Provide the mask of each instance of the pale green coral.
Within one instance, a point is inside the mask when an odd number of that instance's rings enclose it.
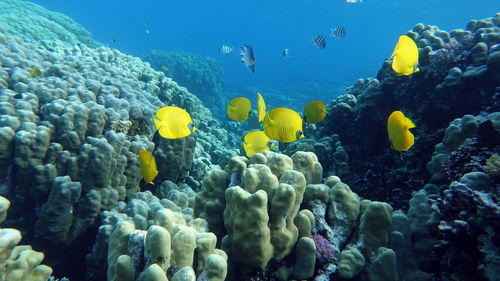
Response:
[[[377,251],[378,248],[383,247],[387,247],[388,241],[388,232],[392,222],[392,208],[388,203],[374,201],[369,204],[361,217],[360,232],[360,237],[366,253],[371,253]]]
[[[427,169],[431,175],[431,182],[439,182],[445,179],[445,175],[443,165],[449,158],[451,153],[457,149],[463,144],[470,141],[470,140],[476,133],[478,126],[478,120],[473,115],[464,115],[462,118],[458,118],[452,121],[445,131],[445,135],[442,142],[437,144],[431,160],[427,164]]]
[[[224,212],[224,223],[227,230],[231,249],[231,253],[235,260],[252,268],[264,268],[271,258],[282,259],[293,251],[299,238],[311,236],[311,230],[314,225],[314,216],[309,212],[303,211],[299,212],[306,185],[306,179],[303,173],[292,169],[294,164],[290,157],[272,152],[266,152],[261,154],[267,159],[266,164],[252,164],[246,168],[239,168],[235,171],[243,171],[242,182],[242,187],[238,186],[231,187],[226,190],[226,208]],[[246,161],[241,157],[233,157],[231,166],[242,167]]]
[[[365,278],[369,281],[395,281],[399,280],[398,275],[396,271],[396,256],[393,250],[385,247],[380,247],[377,251],[375,257],[370,265],[367,269],[365,274]]]
[[[321,164],[318,162],[318,158],[314,153],[310,152],[298,151],[291,156],[293,163],[293,168],[301,173],[305,176],[307,184],[317,184],[321,182],[323,171]]]
[[[310,210],[304,209],[300,211],[297,214],[294,219],[294,223],[296,226],[298,230],[298,237],[299,239],[303,237],[311,237],[311,231],[313,228],[315,224],[315,220],[314,216]]]
[[[311,278],[314,273],[316,258],[316,247],[314,242],[311,238],[307,237],[303,237],[298,240],[296,247],[296,260],[293,271],[292,270],[291,276],[299,280]]]
[[[341,253],[340,260],[338,264],[338,268],[339,276],[344,279],[350,279],[357,275],[364,268],[365,264],[365,258],[358,249],[354,247],[344,249]]]
[[[52,273],[52,267],[40,264],[44,258],[44,254],[33,250],[29,245],[18,245],[22,237],[21,232],[15,229],[4,229],[0,228],[0,281],[46,281]],[[7,210],[10,205],[10,201],[0,195],[0,223],[4,221]]]
[[[227,272],[227,258],[221,250],[216,249],[217,238],[213,233],[207,232],[207,222],[199,218],[186,222],[183,214],[158,206],[150,193],[145,192],[136,196],[135,203],[129,202],[129,207],[135,208],[134,212],[129,212],[130,216],[134,213],[146,215],[150,218],[154,217],[154,221],[147,219],[148,231],[139,228],[144,228],[129,221],[141,222],[136,215],[132,217],[117,213],[107,216],[114,216],[113,220],[117,220],[115,228],[108,240],[108,280],[136,280],[140,276],[152,280],[182,280],[187,276],[193,276],[200,275],[209,270],[211,275],[224,279]],[[220,255],[223,259],[209,265],[209,259],[212,254]],[[148,208],[155,209],[151,214]]]
[[[308,184],[306,187],[304,194],[303,202],[307,204],[309,202],[313,200],[320,200],[324,202],[327,202],[329,197],[330,188],[328,185],[324,184]]]
[[[229,184],[228,179],[228,174],[222,170],[212,170],[203,180],[201,192],[198,192],[195,198],[194,212],[195,216],[207,220],[210,230],[215,233],[218,237],[222,237],[225,232],[224,228],[223,215],[224,209],[226,204],[224,194],[225,190]]]
[[[268,197],[265,191],[261,190],[251,194],[240,187],[236,186],[227,189],[225,193],[226,199],[226,208],[224,212],[224,224],[230,236],[231,245],[233,257],[236,262],[241,262],[251,267],[258,268],[264,268],[273,255],[273,247],[270,241],[271,236],[269,226],[268,228],[269,216],[267,210]]]

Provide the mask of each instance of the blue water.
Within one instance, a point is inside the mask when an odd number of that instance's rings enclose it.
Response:
[[[211,56],[219,60],[225,71],[223,79],[229,83],[243,86],[284,88],[312,81],[324,86],[326,92],[333,97],[341,88],[349,85],[358,78],[375,76],[384,59],[390,55],[399,35],[403,34],[417,23],[436,25],[445,30],[464,28],[469,19],[479,19],[491,16],[500,11],[500,0],[402,0],[398,1],[380,0],[367,0],[363,3],[349,4],[341,0],[210,0],[143,0],[139,1],[105,0],[68,1],[64,0],[37,0],[33,2],[52,10],[61,12],[71,17],[93,33],[95,39],[127,54],[139,56],[151,49],[181,49],[203,55]],[[243,44],[253,45],[256,55],[256,73],[250,73],[239,60],[238,49]],[[341,39],[329,38],[330,28],[342,25],[347,29],[347,36]],[[325,50],[320,50],[311,43],[312,35],[324,34],[328,44]],[[222,43],[235,47],[235,52],[225,55],[218,53],[218,48]],[[290,48],[290,58],[285,60],[278,55],[285,48]]]

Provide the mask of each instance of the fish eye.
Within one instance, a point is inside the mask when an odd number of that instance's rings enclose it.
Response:
[[[298,130],[296,134],[297,141],[303,134],[304,133],[300,130]]]
[[[272,147],[272,143],[273,145],[272,141],[269,141],[267,144],[267,146],[270,150]]]

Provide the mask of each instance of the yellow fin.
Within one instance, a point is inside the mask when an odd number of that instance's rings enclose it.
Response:
[[[139,156],[139,160],[140,170],[142,176],[145,182],[149,184],[154,184],[153,181],[156,177],[158,175],[158,171],[156,166],[156,162],[152,152],[144,150],[139,150],[138,152]]]
[[[266,105],[262,96],[261,93],[257,93],[257,99],[258,117],[258,121],[261,122],[263,121],[266,114]]]

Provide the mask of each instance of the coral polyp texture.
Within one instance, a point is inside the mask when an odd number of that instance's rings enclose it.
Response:
[[[302,280],[430,281],[435,280],[497,280],[500,274],[498,257],[500,142],[500,38],[500,13],[488,19],[470,21],[464,30],[444,31],[435,26],[418,24],[406,34],[419,46],[420,71],[408,76],[396,76],[388,61],[384,61],[376,78],[359,79],[328,105],[326,119],[321,123],[304,126],[306,138],[246,157],[241,149],[240,133],[260,126],[254,116],[242,127],[217,120],[203,102],[219,110],[227,92],[222,96],[219,64],[213,59],[179,51],[149,53],[148,58],[157,71],[143,60],[97,44],[88,32],[69,19],[27,2],[4,0],[0,7],[0,68],[0,244],[0,281],[21,280],[92,280],[129,281],[188,280],[195,281]],[[158,133],[152,119],[163,106],[176,106],[188,111],[197,130],[183,139],[165,139]],[[404,152],[393,150],[387,136],[387,117],[398,109],[416,124],[414,145]],[[154,157],[158,173],[149,183],[144,182],[138,150],[148,150]],[[41,22],[44,28],[27,31],[19,22],[26,18]]]
[[[13,280],[28,281],[46,281],[52,273],[52,268],[46,265],[42,265],[41,263],[44,258],[44,254],[40,252],[34,251],[30,245],[18,245],[22,238],[21,232],[19,230],[10,228],[0,228],[0,280],[5,281]],[[2,223],[6,218],[10,203],[5,197],[0,196],[0,223]]]
[[[48,246],[49,259],[61,249],[73,247],[76,240],[92,235],[89,231],[98,227],[100,215],[103,211],[114,209],[119,201],[130,198],[144,186],[139,170],[138,150],[151,150],[158,157],[157,161],[166,166],[159,174],[159,183],[165,180],[185,180],[197,187],[212,163],[210,153],[218,150],[219,159],[227,159],[234,153],[224,147],[224,129],[209,128],[208,123],[212,122],[211,114],[196,97],[160,72],[156,72],[140,60],[107,48],[92,49],[82,44],[67,48],[62,46],[56,53],[0,32],[0,119],[1,153],[0,165],[2,190],[14,204],[12,213],[26,221],[20,227],[27,238],[49,245],[65,245],[61,248]],[[157,110],[166,105],[174,105],[184,108],[193,115],[194,122],[203,132],[180,141],[153,138],[156,129],[151,119]]]
[[[46,47],[55,50],[64,45],[83,44],[93,47],[102,45],[93,39],[92,34],[79,24],[69,17],[61,13],[50,11],[41,6],[31,2],[16,0],[3,0],[0,4],[0,26],[4,29],[11,35],[23,38],[25,41]]]

